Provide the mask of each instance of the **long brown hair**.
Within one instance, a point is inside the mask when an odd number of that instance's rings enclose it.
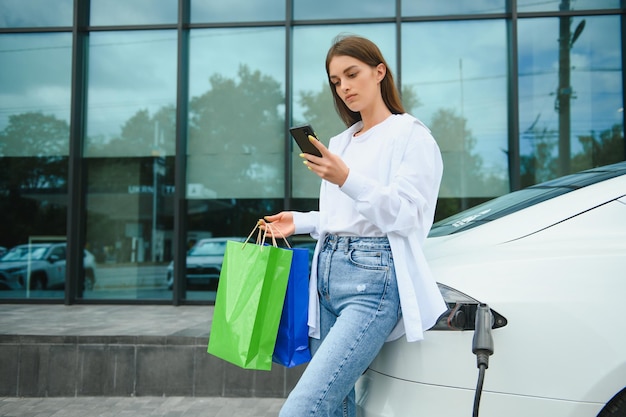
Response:
[[[395,85],[391,71],[378,47],[371,41],[365,38],[353,35],[341,35],[335,38],[332,45],[327,54],[326,61],[326,70],[328,76],[330,62],[334,56],[347,56],[352,57],[372,67],[375,67],[382,63],[386,66],[386,74],[380,84],[382,98],[388,109],[394,114],[400,114],[405,113],[398,91]],[[335,87],[329,77],[329,83],[333,96],[335,107],[341,119],[348,127],[361,120],[361,114],[350,110],[338,95]]]

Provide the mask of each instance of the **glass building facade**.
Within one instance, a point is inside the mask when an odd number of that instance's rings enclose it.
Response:
[[[445,170],[437,211],[438,220],[499,195],[572,172],[625,160],[624,117],[626,2],[618,0],[479,0],[439,1],[413,0],[230,0],[2,0],[0,10],[0,251],[24,244],[21,261],[0,262],[0,302],[207,304],[215,300],[212,263],[219,262],[219,250],[194,258],[186,252],[203,238],[216,247],[220,237],[247,237],[258,218],[286,209],[315,210],[320,181],[301,164],[288,132],[290,126],[310,122],[323,142],[344,128],[334,110],[324,67],[325,54],[337,34],[352,33],[370,38],[381,48],[398,82],[406,109],[430,127],[443,153]],[[310,245],[302,235],[292,241],[296,245]]]

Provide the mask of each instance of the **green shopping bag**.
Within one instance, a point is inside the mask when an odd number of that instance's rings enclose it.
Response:
[[[261,370],[270,370],[274,348],[283,306],[292,258],[292,251],[274,245],[264,245],[265,235],[260,239],[261,229],[256,244],[248,241],[254,230],[245,242],[228,241],[221,270],[207,352],[243,368]]]

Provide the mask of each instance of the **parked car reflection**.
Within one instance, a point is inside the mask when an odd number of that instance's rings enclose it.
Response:
[[[27,288],[33,290],[53,289],[63,287],[65,283],[66,259],[66,243],[35,243],[19,245],[9,250],[0,260],[0,280],[3,286],[13,289]],[[89,251],[84,250],[84,257],[85,289],[93,289],[96,269],[95,258]]]
[[[199,240],[187,253],[186,262],[186,277],[188,286],[207,286],[212,289],[216,289],[220,274],[227,242],[228,240],[243,242],[246,238],[238,237],[222,237],[218,238],[207,238]],[[173,289],[174,277],[174,265],[172,261],[167,268],[166,283],[169,289]]]

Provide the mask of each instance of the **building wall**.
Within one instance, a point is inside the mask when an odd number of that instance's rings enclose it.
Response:
[[[306,1],[302,0],[234,0],[227,3],[203,0],[57,0],[4,1],[0,5],[0,209],[2,221],[0,246],[8,248],[31,241],[68,241],[68,258],[50,266],[66,273],[66,288],[19,288],[0,292],[0,300],[63,300],[67,303],[115,300],[126,302],[211,303],[215,296],[215,286],[184,281],[186,250],[202,237],[247,236],[258,218],[284,209],[315,210],[320,181],[301,166],[287,128],[310,122],[323,143],[345,128],[335,113],[324,67],[325,55],[335,36],[352,32],[369,38],[379,45],[400,87],[406,109],[429,125],[443,153],[445,170],[436,217],[440,219],[497,196],[565,174],[626,159],[624,139],[624,5],[618,0],[569,1],[501,0],[442,2],[395,0]],[[95,262],[95,284],[84,286],[85,268]],[[94,258],[80,261],[83,246]],[[307,245],[307,239],[300,236],[294,243]]]

